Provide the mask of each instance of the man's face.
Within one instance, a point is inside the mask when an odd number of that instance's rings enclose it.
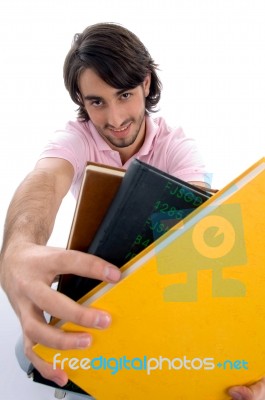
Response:
[[[80,74],[79,87],[83,99],[84,105],[91,121],[94,125],[99,133],[103,138],[113,149],[120,150],[129,146],[137,151],[144,138],[145,132],[145,97],[149,95],[150,79],[148,75],[142,85],[130,90],[121,90],[113,88],[107,84],[91,69],[86,69]]]

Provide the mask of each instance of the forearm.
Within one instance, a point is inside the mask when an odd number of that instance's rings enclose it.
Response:
[[[23,241],[27,241],[39,244],[46,244],[53,228],[55,217],[60,205],[61,199],[56,190],[56,178],[54,174],[40,169],[37,169],[28,175],[18,188],[12,200],[8,210],[4,231],[3,251],[11,242],[15,243]]]

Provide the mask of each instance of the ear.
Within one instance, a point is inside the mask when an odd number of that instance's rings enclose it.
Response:
[[[148,73],[143,82],[143,86],[145,98],[146,97],[149,95],[151,82],[151,73]]]

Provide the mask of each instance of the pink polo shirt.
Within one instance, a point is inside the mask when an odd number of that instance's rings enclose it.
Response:
[[[133,158],[137,158],[185,181],[199,181],[209,183],[209,175],[206,171],[205,166],[198,151],[194,140],[185,136],[181,128],[172,128],[167,125],[164,119],[160,117],[155,119],[148,116],[146,118],[146,134],[144,143],[138,152],[124,164],[122,164],[119,153],[111,148],[98,133],[91,121],[85,122],[75,121],[68,122],[64,130],[60,130],[56,131],[52,138],[42,152],[40,158],[53,157],[62,158],[69,161],[73,166],[75,172],[71,190],[75,198],[78,195],[83,175],[84,169],[88,161],[101,163],[121,168],[127,169]]]

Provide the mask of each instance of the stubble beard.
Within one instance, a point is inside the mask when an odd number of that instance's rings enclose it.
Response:
[[[134,127],[134,131],[131,133],[129,137],[121,138],[116,138],[110,135],[106,135],[105,133],[105,129],[109,129],[108,125],[102,129],[98,128],[100,127],[96,127],[98,133],[102,136],[104,140],[117,148],[123,148],[131,146],[136,140],[138,136],[145,118],[145,109],[144,111],[141,115],[137,120],[134,119],[126,120],[123,124],[124,127],[130,123],[135,125]]]

